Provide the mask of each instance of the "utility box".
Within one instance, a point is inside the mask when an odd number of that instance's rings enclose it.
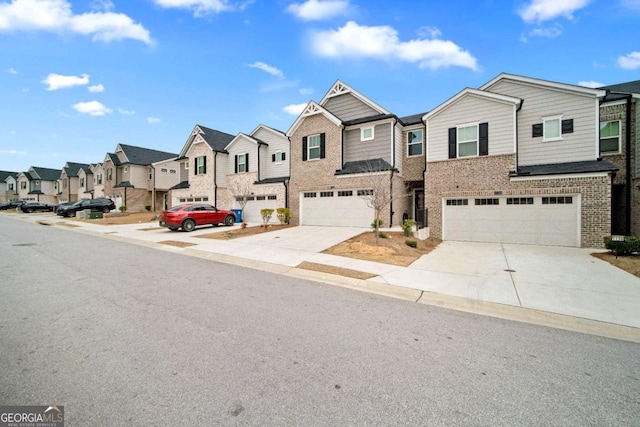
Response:
[[[89,219],[102,219],[103,217],[103,212],[90,212],[88,218]]]

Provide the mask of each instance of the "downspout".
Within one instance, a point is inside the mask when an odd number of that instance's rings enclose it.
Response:
[[[217,187],[218,189],[217,182],[217,157],[218,151],[215,151],[214,154],[213,173],[214,193],[214,206],[218,207],[217,200]]]
[[[393,206],[393,182],[394,172],[396,169],[396,149],[395,145],[396,141],[395,127],[397,123],[397,118],[394,119],[391,131],[392,135],[392,167],[390,175],[390,207],[389,205],[390,211],[390,222],[389,227],[391,227],[393,223],[393,213],[394,215]]]
[[[521,110],[524,103],[524,99],[520,99],[520,104],[516,110],[515,113],[515,165],[515,169],[516,175],[518,172],[518,152],[519,152],[518,148],[519,136],[518,115],[517,113]]]
[[[153,177],[152,200],[152,206],[154,213],[156,210],[156,171],[154,166],[150,165],[151,170],[152,168],[153,173]]]

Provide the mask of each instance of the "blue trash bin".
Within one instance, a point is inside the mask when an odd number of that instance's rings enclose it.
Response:
[[[240,223],[243,221],[242,214],[242,210],[240,209],[231,209],[231,211],[235,214],[236,218],[236,223]]]

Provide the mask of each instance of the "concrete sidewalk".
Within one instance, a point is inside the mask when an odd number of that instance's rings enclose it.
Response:
[[[17,219],[63,226],[72,225],[69,229],[172,251],[333,284],[418,302],[571,330],[640,342],[640,279],[590,255],[595,250],[571,248],[490,243],[444,242],[435,250],[406,267],[360,260],[320,253],[325,249],[356,235],[370,230],[361,228],[300,226],[232,240],[216,240],[197,237],[204,234],[229,231],[229,227],[203,227],[190,233],[172,232],[153,223],[103,226],[95,223],[66,220],[54,215],[10,215]],[[351,269],[376,275],[373,279],[362,280],[309,271],[296,268],[303,261]],[[190,247],[182,248],[160,243],[168,240],[190,243]]]

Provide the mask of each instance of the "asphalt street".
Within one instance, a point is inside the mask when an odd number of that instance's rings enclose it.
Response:
[[[640,344],[631,343],[443,309],[158,250],[0,217],[0,405],[64,405],[68,426],[116,425],[259,426],[367,425],[528,426],[640,425]]]

